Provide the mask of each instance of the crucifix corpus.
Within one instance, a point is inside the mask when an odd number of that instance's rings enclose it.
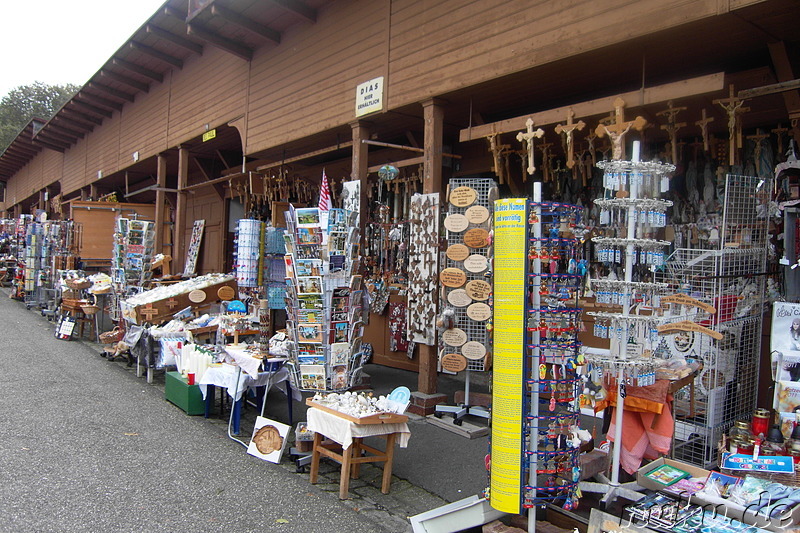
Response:
[[[678,153],[678,144],[677,133],[680,128],[687,126],[685,122],[677,123],[676,119],[679,112],[688,109],[685,107],[673,107],[673,101],[669,100],[667,109],[656,113],[659,116],[665,116],[667,119],[667,123],[660,126],[660,129],[665,131],[669,134],[671,146],[671,163],[677,165]]]
[[[695,126],[696,125],[700,126],[703,142],[703,149],[705,153],[709,153],[710,151],[708,129],[708,124],[714,121],[714,117],[709,117],[708,118],[705,107],[702,111],[702,116],[701,120],[695,122]]]
[[[575,165],[573,144],[573,133],[576,129],[580,131],[584,128],[585,124],[581,119],[577,123],[573,123],[574,111],[570,108],[567,114],[567,120],[566,124],[558,124],[555,128],[555,132],[561,134],[565,134],[567,150],[566,164],[568,168],[572,169]]]
[[[540,128],[533,130],[533,120],[529,117],[526,121],[526,132],[518,132],[516,138],[520,142],[524,144],[524,149],[527,154],[528,165],[526,170],[529,175],[533,176],[536,169],[534,162],[534,149],[533,144],[534,138],[540,138],[544,135],[544,131]]]
[[[618,97],[614,100],[615,114],[615,121],[609,125],[599,124],[595,131],[598,137],[608,136],[612,142],[613,146],[612,159],[619,160],[624,157],[624,150],[623,141],[624,137],[632,127],[638,131],[642,131],[648,122],[642,116],[637,116],[633,121],[625,122],[624,117],[624,111],[625,103],[623,99]]]
[[[494,173],[498,176],[500,184],[504,184],[505,171],[505,167],[501,156],[504,151],[510,148],[510,145],[498,143],[498,134],[494,133],[487,136],[489,143],[489,151],[493,154],[494,168]]]
[[[736,160],[737,148],[741,148],[742,144],[741,127],[741,122],[738,118],[739,115],[751,109],[742,107],[745,100],[737,98],[734,94],[734,87],[732,83],[729,87],[729,97],[727,98],[714,100],[713,103],[720,105],[726,112],[728,116],[729,144],[729,165],[734,165]]]

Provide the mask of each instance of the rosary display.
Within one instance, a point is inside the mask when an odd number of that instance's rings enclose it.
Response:
[[[287,363],[294,386],[302,390],[345,390],[355,383],[362,365],[363,303],[362,277],[358,273],[360,261],[359,247],[358,212],[345,209],[295,208],[291,206],[286,214],[287,232],[284,236],[285,244],[287,334],[292,343],[291,360]]]

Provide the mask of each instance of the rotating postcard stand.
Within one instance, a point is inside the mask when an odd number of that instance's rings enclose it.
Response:
[[[653,314],[642,315],[635,313],[634,304],[648,302],[652,313],[658,307],[665,284],[651,283],[632,280],[636,263],[651,268],[663,265],[665,248],[670,242],[647,238],[655,229],[666,226],[666,210],[672,203],[655,197],[668,189],[668,175],[675,170],[674,165],[639,161],[639,143],[634,141],[632,161],[616,160],[599,162],[597,166],[604,170],[603,184],[605,191],[604,197],[594,202],[601,209],[600,223],[611,237],[599,236],[593,238],[597,261],[623,266],[624,275],[621,280],[592,280],[599,303],[621,304],[621,312],[604,312],[588,313],[596,318],[595,335],[610,339],[610,350],[608,355],[587,354],[587,359],[596,369],[600,368],[614,376],[617,395],[611,473],[611,479],[598,475],[601,482],[581,482],[580,491],[604,494],[601,503],[606,504],[620,497],[635,501],[643,496],[635,482],[620,483],[619,478],[621,455],[623,419],[627,383],[642,386],[654,383],[655,375],[652,357],[658,343],[659,325],[666,317]]]

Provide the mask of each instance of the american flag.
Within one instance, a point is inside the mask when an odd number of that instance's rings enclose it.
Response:
[[[329,211],[331,207],[330,202],[330,194],[327,176],[324,169],[323,169],[321,185],[320,184],[319,203],[318,207],[320,211]]]

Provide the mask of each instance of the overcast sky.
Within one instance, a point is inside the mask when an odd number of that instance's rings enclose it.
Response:
[[[15,87],[39,81],[52,85],[71,83],[82,86],[165,1],[164,0],[3,0],[0,17],[0,99]]]

